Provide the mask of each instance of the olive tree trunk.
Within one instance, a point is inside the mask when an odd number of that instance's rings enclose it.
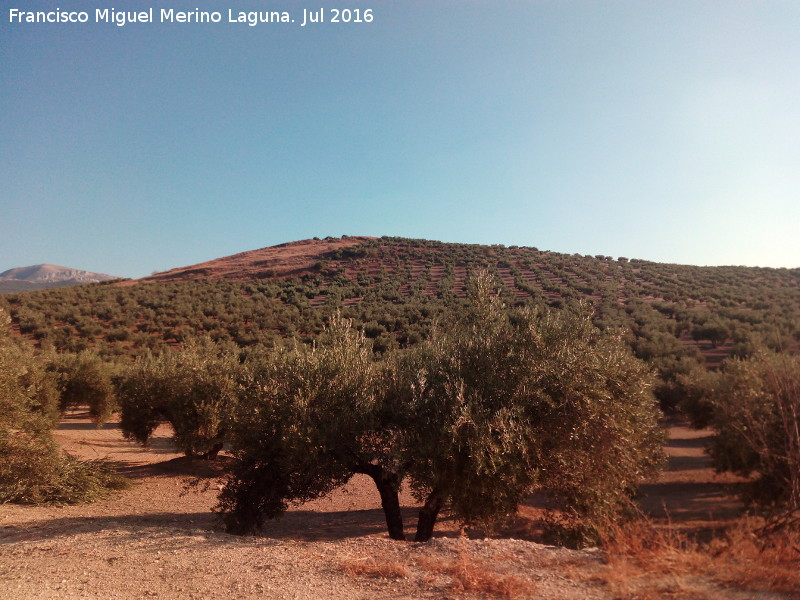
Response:
[[[424,505],[420,508],[415,539],[416,542],[424,542],[429,540],[432,536],[436,520],[444,502],[440,495],[438,490],[434,489],[428,496]]]
[[[391,539],[398,540],[406,540],[399,500],[400,477],[395,473],[385,471],[380,465],[362,464],[354,471],[369,475],[374,482],[380,494],[382,506],[386,520],[388,532]]]

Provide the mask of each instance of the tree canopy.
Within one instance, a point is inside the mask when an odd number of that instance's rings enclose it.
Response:
[[[233,444],[237,465],[222,494],[220,508],[231,531],[249,531],[285,510],[288,505],[324,495],[359,472],[372,476],[380,493],[391,537],[404,539],[397,492],[406,478],[422,504],[416,537],[420,542],[431,537],[439,511],[446,506],[462,523],[487,522],[514,511],[529,492],[542,487],[566,513],[597,519],[615,517],[638,482],[657,468],[661,442],[649,371],[618,339],[593,327],[588,316],[565,311],[503,310],[487,275],[475,278],[468,310],[440,326],[430,340],[407,352],[394,353],[375,362],[366,338],[337,317],[315,347],[298,346],[265,362],[250,383],[250,399],[240,404]]]

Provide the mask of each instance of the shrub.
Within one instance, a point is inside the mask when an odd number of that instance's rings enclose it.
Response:
[[[174,430],[173,441],[186,455],[214,459],[223,446],[237,398],[240,370],[238,356],[233,350],[219,346],[207,340],[200,342],[191,342],[180,352],[167,351],[158,356],[147,355],[138,359],[122,379],[119,391],[122,411],[121,426],[124,436],[146,445],[156,427],[163,422],[169,422]]]
[[[95,351],[87,350],[78,354],[68,355],[61,355],[54,360],[51,367],[57,375],[57,383],[60,395],[59,408],[62,413],[70,408],[87,405],[92,419],[98,427],[106,421],[117,407],[116,397],[112,380],[112,367],[98,356]]]
[[[5,334],[7,324],[4,311],[0,310],[0,502],[35,503],[71,503],[94,500],[124,485],[125,480],[111,473],[101,462],[81,462],[61,451],[53,441],[51,433],[56,398],[52,381],[29,348],[14,344]]]
[[[757,473],[757,478],[747,489],[745,500],[764,509],[794,512],[800,509],[800,356],[762,352],[749,359],[726,361],[721,381],[713,397],[713,415],[712,425],[717,432],[711,447],[711,454],[717,470],[729,470],[744,476]]]

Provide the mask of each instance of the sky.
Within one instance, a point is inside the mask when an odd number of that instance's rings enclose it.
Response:
[[[681,264],[800,267],[800,1],[609,0],[343,0],[338,2],[281,0],[0,0],[0,270],[47,262],[130,278],[297,239],[345,235],[401,236],[455,242],[533,246],[558,252],[620,256]],[[87,23],[11,23],[11,10],[86,12]],[[95,23],[95,9],[153,10],[155,23]],[[294,23],[230,24],[228,11],[287,11]],[[160,9],[219,11],[220,23],[161,23]],[[333,23],[334,9],[347,9],[371,16],[371,22]],[[304,12],[325,9],[325,22],[302,25]]]

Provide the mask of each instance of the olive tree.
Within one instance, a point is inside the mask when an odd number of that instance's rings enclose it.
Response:
[[[716,431],[710,450],[717,470],[729,470],[744,476],[758,473],[757,477],[747,489],[745,500],[762,508],[787,514],[800,510],[800,356],[761,352],[747,360],[727,360],[712,398],[712,426]]]
[[[25,489],[34,480],[39,479],[37,464],[48,456],[57,457],[57,450],[50,432],[57,414],[57,395],[52,380],[48,377],[30,347],[23,343],[15,343],[7,333],[8,316],[0,309],[0,500],[26,499]]]
[[[241,368],[237,353],[231,349],[205,340],[191,342],[181,351],[166,351],[159,355],[145,355],[137,360],[122,379],[119,388],[121,411],[121,428],[125,437],[146,445],[159,424],[167,422],[172,426],[174,442],[187,456],[214,459],[223,447],[238,396]]]
[[[76,354],[65,354],[57,356],[52,362],[50,367],[57,375],[57,384],[60,395],[59,406],[62,413],[70,408],[84,405],[88,405],[91,418],[99,428],[117,407],[116,398],[112,377],[113,367],[101,359],[94,351],[87,350]]]
[[[57,393],[51,373],[47,372],[41,359],[23,342],[18,343],[7,334],[8,317],[0,308],[0,504],[7,502],[26,503],[70,503],[90,501],[106,495],[110,490],[124,487],[125,480],[113,474],[98,462],[80,461],[59,449],[52,436],[51,429],[57,419]]]
[[[232,446],[237,463],[221,495],[219,507],[230,531],[249,532],[294,504],[327,494],[358,472],[371,476],[379,491],[391,538],[405,539],[397,492],[406,477],[421,504],[416,540],[430,539],[440,510],[445,506],[464,523],[488,521],[512,512],[532,490],[544,487],[563,509],[595,520],[615,517],[638,482],[657,467],[661,438],[657,424],[657,410],[650,389],[650,374],[621,341],[596,331],[587,315],[562,312],[507,311],[492,294],[488,277],[478,277],[467,309],[437,329],[429,341],[408,352],[392,354],[375,363],[367,339],[336,317],[315,347],[301,346],[268,358],[254,371],[247,399],[239,402]]]
[[[394,442],[403,423],[392,418],[398,413],[389,409],[380,393],[381,367],[374,361],[371,344],[362,333],[352,329],[347,321],[336,315],[313,346],[300,345],[252,358],[249,367],[251,381],[238,407],[232,450],[237,462],[220,498],[219,507],[229,531],[241,533],[259,528],[265,519],[279,516],[291,503],[300,503],[327,494],[357,473],[367,474],[375,482],[381,499],[391,537],[402,540],[404,536],[398,494],[403,472]]]
[[[491,293],[491,280],[484,276],[474,281],[470,307],[417,352],[417,370],[409,395],[416,418],[405,443],[412,486],[422,505],[415,538],[419,541],[430,539],[439,510],[445,506],[463,523],[486,522],[516,511],[520,502],[536,488],[548,493],[557,506],[580,522],[588,535],[603,519],[615,518],[641,480],[654,473],[660,463],[662,438],[657,422],[658,413],[651,391],[651,374],[621,340],[593,328],[589,315],[570,311],[506,311]]]

